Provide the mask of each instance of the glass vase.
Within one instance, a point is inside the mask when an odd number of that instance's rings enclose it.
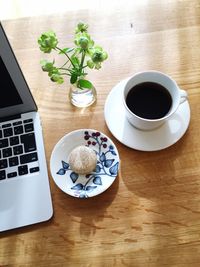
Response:
[[[69,95],[69,99],[72,105],[76,106],[77,107],[87,107],[91,105],[96,101],[97,97],[97,95],[96,90],[94,86],[90,89],[84,88],[86,89],[82,89],[78,88],[74,83],[74,85],[70,85]]]

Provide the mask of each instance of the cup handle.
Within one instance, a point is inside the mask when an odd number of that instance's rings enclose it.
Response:
[[[181,90],[180,88],[180,104],[184,103],[188,98],[188,95],[186,91],[185,90]]]

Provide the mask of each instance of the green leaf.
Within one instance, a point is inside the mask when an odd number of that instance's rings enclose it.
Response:
[[[72,74],[70,79],[70,83],[73,84],[77,81],[77,75],[76,74]]]
[[[84,79],[80,79],[79,82],[79,87],[82,88],[86,88],[91,89],[93,85],[92,84],[90,81]]]
[[[79,66],[79,61],[78,57],[74,56],[76,57],[71,57],[71,60],[75,66]]]

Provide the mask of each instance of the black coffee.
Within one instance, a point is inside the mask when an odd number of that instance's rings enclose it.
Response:
[[[129,92],[126,99],[126,103],[129,109],[135,114],[140,117],[148,119],[158,119],[164,117],[169,111],[171,107],[172,103],[172,99],[170,94],[166,88],[161,85],[157,83],[151,82],[145,82],[137,85],[132,88]]]

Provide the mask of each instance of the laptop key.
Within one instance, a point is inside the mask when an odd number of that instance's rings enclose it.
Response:
[[[21,125],[19,126],[14,127],[14,134],[16,135],[24,133],[23,132],[23,126]]]
[[[11,123],[7,123],[7,124],[2,125],[2,128],[6,128],[11,127]]]
[[[17,172],[10,172],[12,173],[8,173],[7,176],[8,178],[12,178],[17,176]]]
[[[10,145],[12,146],[20,144],[19,143],[19,137],[17,136],[12,136],[14,137],[10,137]]]
[[[4,159],[0,160],[0,169],[4,169],[8,167],[7,159]]]
[[[2,138],[2,130],[0,130],[0,138]]]
[[[27,152],[31,152],[36,150],[36,146],[35,137],[34,133],[27,133],[29,134],[25,134],[20,136],[21,142],[22,143],[24,144],[24,151]]]
[[[34,168],[30,168],[30,173],[39,172],[39,167],[32,167]]]
[[[24,164],[36,161],[38,160],[38,157],[36,152],[32,153],[31,153],[23,155],[20,156],[20,164]]]
[[[1,170],[0,173],[0,180],[2,180],[6,178],[6,174],[5,170]]]
[[[33,122],[33,121],[32,117],[31,119],[27,119],[22,122],[27,123]]]
[[[0,142],[0,148],[3,148],[8,147],[8,139],[7,138],[5,139],[1,139]]]
[[[14,155],[19,155],[23,153],[23,149],[22,145],[17,145],[19,146],[15,146],[14,145],[13,150]]]
[[[28,123],[30,124],[25,124],[24,129],[25,127],[25,132],[30,132],[34,131],[34,128],[33,123]]]
[[[4,137],[9,137],[13,135],[13,129],[11,128],[7,128],[3,130],[4,133]]]
[[[16,126],[22,124],[22,121],[17,121],[13,123],[13,126]]]
[[[9,166],[11,167],[19,165],[19,161],[17,156],[15,157],[13,157],[9,158]]]
[[[28,174],[28,166],[26,165],[21,165],[23,166],[19,166],[18,169],[18,173],[20,176],[23,175]]]
[[[6,148],[2,150],[3,155],[4,159],[5,157],[9,157],[12,156],[12,150],[9,146],[9,148]]]

